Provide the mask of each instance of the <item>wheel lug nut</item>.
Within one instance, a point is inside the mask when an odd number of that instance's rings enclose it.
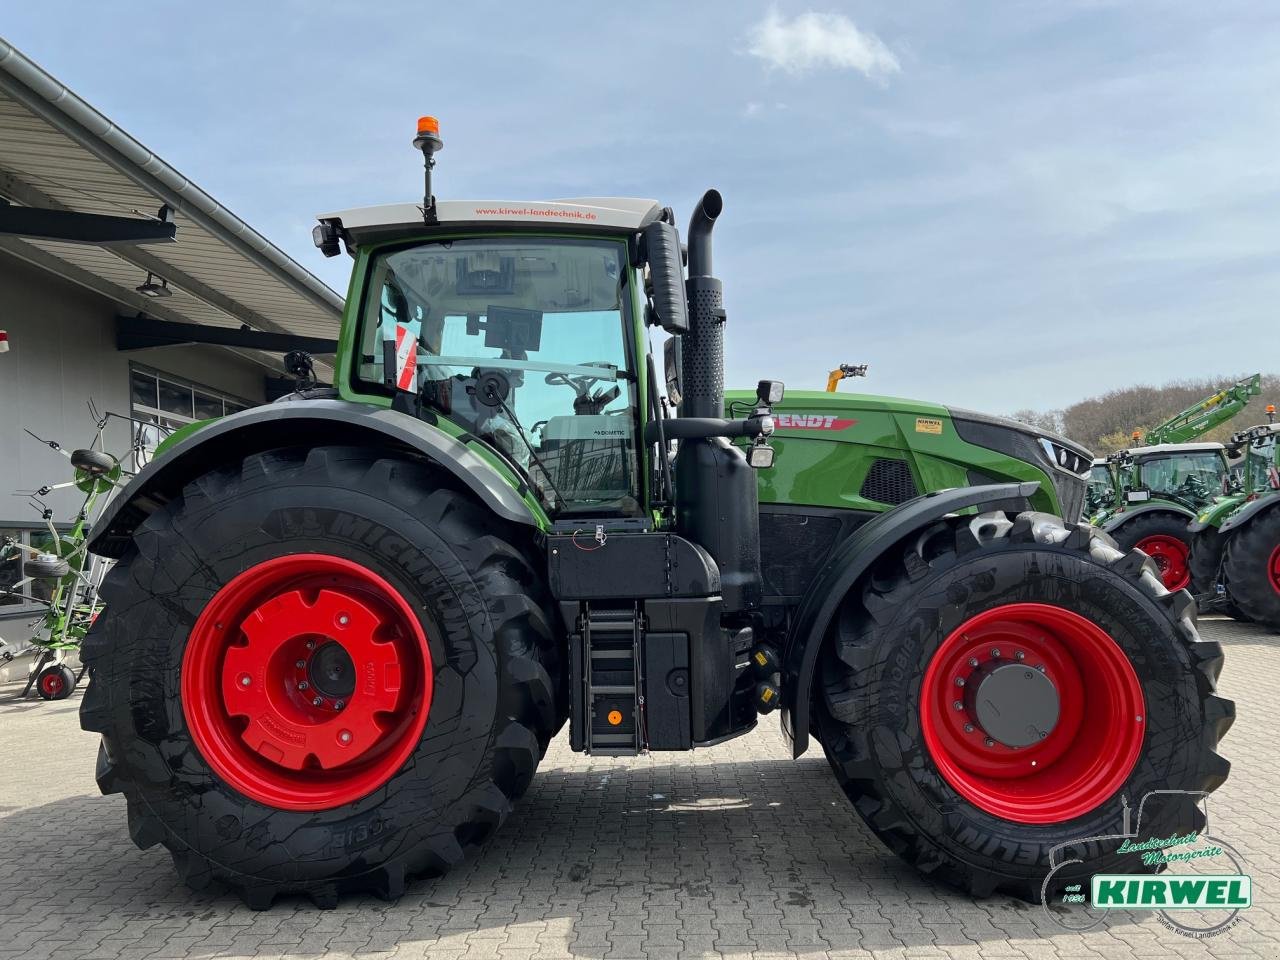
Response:
[[[967,733],[972,733],[975,729],[973,723],[966,723],[964,726],[964,731]]]
[[[312,701],[312,706],[319,707],[323,705],[323,698],[316,696]]]
[[[316,644],[314,640],[308,640],[305,645],[307,650],[312,650],[315,648]]]
[[[993,648],[990,652],[991,657],[994,659],[998,659],[1000,656],[1000,650],[997,648]]]
[[[1043,673],[1045,670],[1045,666],[1042,664],[1037,664],[1035,668],[1039,671]]]
[[[309,682],[305,681],[300,681],[297,685],[297,689],[300,691],[306,691],[309,687]]]
[[[295,662],[295,667],[298,669],[304,669],[306,665],[306,661],[301,659],[300,659]]]
[[[348,730],[342,730],[338,735],[339,741],[344,744],[350,744],[353,738],[352,733]]]
[[[975,668],[979,665],[979,661],[975,658],[971,657],[968,661],[968,665]]]
[[[349,622],[350,619],[348,614],[342,613],[344,614],[340,614],[337,621],[340,626],[346,626]]]
[[[992,738],[987,738],[984,742],[985,746],[989,748],[995,746],[995,742]]]
[[[957,677],[955,680],[955,685],[962,687],[965,685],[965,680],[961,677]]]
[[[957,700],[953,702],[954,709],[959,710],[963,710],[963,704],[961,700]]]
[[[248,674],[244,674],[239,677],[239,682],[241,686],[247,687],[251,685],[251,678]]]
[[[337,700],[334,704],[334,709],[338,710],[342,710],[345,705],[345,701],[341,700]]]
[[[1015,659],[1022,661],[1025,657],[1025,653],[1022,651],[1015,651]]]

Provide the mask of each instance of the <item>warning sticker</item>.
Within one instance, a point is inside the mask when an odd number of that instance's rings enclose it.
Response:
[[[915,423],[915,431],[920,433],[937,434],[941,434],[943,430],[943,422],[939,419],[933,418],[917,417]]]

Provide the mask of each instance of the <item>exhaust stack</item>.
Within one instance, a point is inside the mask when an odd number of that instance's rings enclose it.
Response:
[[[724,415],[724,326],[725,316],[722,282],[712,275],[712,229],[723,208],[723,201],[719,192],[713,189],[706,192],[692,215],[687,233],[688,255],[688,278],[686,282],[690,329],[682,338],[681,348],[683,395],[680,411],[682,416],[719,418]]]

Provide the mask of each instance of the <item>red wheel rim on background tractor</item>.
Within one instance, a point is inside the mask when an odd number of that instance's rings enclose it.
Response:
[[[1162,534],[1154,534],[1136,542],[1135,547],[1147,554],[1154,560],[1159,570],[1162,581],[1167,590],[1174,591],[1186,587],[1191,581],[1189,564],[1190,548],[1185,542],[1173,536]]]
[[[1038,603],[1017,603],[997,607],[970,618],[948,636],[927,664],[921,691],[921,730],[930,756],[947,782],[972,805],[1009,821],[1030,824],[1059,823],[1082,815],[1105,803],[1122,786],[1137,762],[1145,734],[1145,704],[1142,688],[1127,656],[1111,636],[1090,620],[1064,608]]]
[[[1269,578],[1272,588],[1278,593],[1280,593],[1280,544],[1273,551],[1268,562],[1268,568]]]
[[[210,600],[192,630],[183,659],[181,685],[183,713],[196,746],[215,772],[237,791],[270,807],[298,810],[326,809],[355,801],[380,787],[399,770],[420,741],[432,699],[432,663],[425,633],[408,603],[386,580],[357,563],[327,554],[296,554],[261,562],[232,579]]]

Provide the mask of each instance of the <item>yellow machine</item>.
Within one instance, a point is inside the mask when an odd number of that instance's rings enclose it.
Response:
[[[826,387],[826,392],[836,392],[838,383],[844,379],[855,377],[866,376],[868,364],[841,364],[839,367],[830,371]]]

